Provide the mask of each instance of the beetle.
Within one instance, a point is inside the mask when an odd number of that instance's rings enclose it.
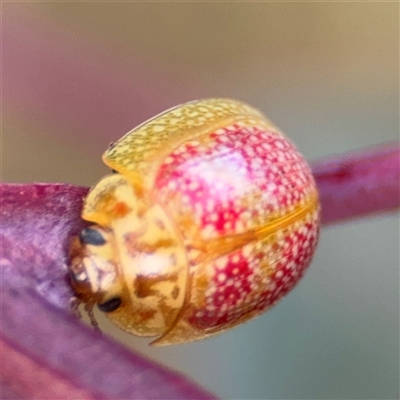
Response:
[[[138,126],[110,146],[103,156],[103,161],[114,171],[92,187],[84,202],[81,218],[94,224],[83,230],[71,245],[68,268],[77,297],[90,310],[95,303],[119,328],[139,336],[159,337],[151,344],[164,345],[188,342],[208,337],[240,324],[266,311],[294,287],[307,269],[316,247],[319,229],[319,205],[317,189],[309,166],[290,140],[259,111],[239,101],[228,99],[208,99],[188,103],[169,110]]]

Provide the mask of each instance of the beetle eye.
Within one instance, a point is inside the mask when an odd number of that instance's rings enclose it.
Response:
[[[122,302],[120,297],[114,297],[104,303],[100,304],[98,304],[98,308],[102,311],[108,313],[106,312],[111,312],[116,310],[121,304],[121,302]]]
[[[95,229],[89,227],[82,230],[79,236],[80,240],[82,244],[93,245],[98,246],[103,245],[107,242],[106,241],[99,231]]]

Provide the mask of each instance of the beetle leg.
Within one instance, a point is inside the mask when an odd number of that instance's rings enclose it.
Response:
[[[90,320],[91,324],[96,331],[101,332],[99,326],[99,325],[96,319],[93,311],[94,303],[95,302],[87,302],[86,304],[85,302],[84,308],[88,315]]]
[[[77,318],[81,319],[82,317],[82,315],[80,311],[79,310],[79,305],[83,302],[76,296],[72,296],[69,301],[70,303],[70,308],[71,314],[75,315]]]

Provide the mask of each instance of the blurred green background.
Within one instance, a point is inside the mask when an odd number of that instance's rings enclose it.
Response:
[[[399,139],[399,4],[395,2],[352,3],[338,2],[271,3],[117,2],[2,3],[2,180],[10,182],[67,182],[91,186],[107,172],[99,157],[109,144],[139,123],[169,107],[198,98],[223,96],[244,100],[263,111],[292,138],[309,160],[330,154],[339,153]],[[393,399],[399,396],[399,220],[397,212],[324,228],[316,257],[305,280],[272,311],[239,328],[207,341],[167,348],[148,348],[145,340],[125,335],[105,322],[101,325],[112,335],[137,350],[188,375],[221,397],[236,399]]]

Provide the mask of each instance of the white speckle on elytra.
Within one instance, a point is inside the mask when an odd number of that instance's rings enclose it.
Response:
[[[225,229],[223,230],[228,230],[232,227],[232,223],[230,222],[225,222],[223,228]]]
[[[217,269],[224,269],[226,267],[228,260],[226,256],[222,256],[215,261],[215,266],[216,264]]]
[[[168,184],[168,188],[171,190],[173,190],[173,191],[177,189],[177,183],[174,181],[170,181]]]
[[[280,271],[277,271],[275,275],[277,279],[278,278],[281,278],[283,275],[283,271],[279,270]]]
[[[278,155],[277,161],[281,163],[285,162],[285,157],[281,155],[279,157]]]
[[[213,221],[214,222],[218,220],[218,214],[214,213],[212,213],[209,217],[210,221]]]
[[[224,282],[226,279],[226,274],[224,273],[219,273],[217,276],[217,280],[220,282]]]
[[[244,225],[241,221],[237,221],[235,224],[235,232],[238,233],[242,233],[244,230]]]
[[[235,254],[232,258],[232,262],[234,263],[238,263],[240,259],[239,255]]]
[[[160,125],[155,125],[152,130],[155,132],[162,132],[165,128],[164,126]]]
[[[210,238],[215,233],[215,229],[213,225],[209,224],[204,227],[202,231],[205,237],[206,238]]]
[[[244,247],[242,253],[245,258],[248,258],[252,251],[253,247],[252,245],[248,245]]]
[[[247,221],[248,220],[251,218],[251,213],[248,211],[244,211],[246,212],[243,212],[240,214],[240,218]]]
[[[211,202],[207,202],[206,206],[205,208],[208,213],[211,213],[214,209],[214,204]]]
[[[183,195],[182,198],[182,203],[186,204],[190,204],[190,197],[186,195]]]
[[[212,296],[216,291],[216,287],[214,286],[210,286],[205,292],[206,296]],[[213,298],[209,299],[212,300],[212,299]]]
[[[204,312],[202,311],[197,311],[196,313],[196,317],[199,317],[200,318],[204,316]]]
[[[188,186],[188,189],[192,191],[194,191],[199,188],[199,183],[194,181],[192,182],[190,182]]]

